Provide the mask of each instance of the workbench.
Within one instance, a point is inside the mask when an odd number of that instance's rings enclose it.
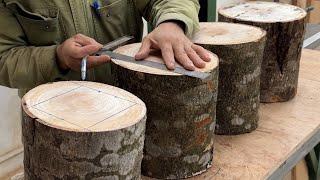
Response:
[[[261,104],[260,115],[260,123],[257,130],[248,134],[233,136],[215,136],[215,152],[213,165],[211,169],[205,173],[190,179],[193,180],[204,180],[253,179],[272,179],[276,180],[280,179],[292,169],[314,146],[320,142],[320,51],[304,49],[302,54],[298,94],[291,102],[268,104]],[[151,179],[143,176],[143,180],[149,180]]]
[[[296,97],[289,102],[269,104],[261,104],[260,115],[260,123],[257,130],[248,134],[233,136],[216,136],[215,141],[215,150],[213,166],[209,171],[197,177],[191,178],[193,180],[203,180],[250,179],[280,179],[290,171],[314,146],[320,142],[320,51],[304,49],[302,55],[298,92]],[[144,180],[148,180],[150,178],[144,178]]]

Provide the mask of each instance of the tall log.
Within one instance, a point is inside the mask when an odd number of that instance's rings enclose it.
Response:
[[[111,179],[109,180],[141,179],[141,164],[143,153],[144,140],[146,117],[146,108],[144,103],[134,95],[118,88],[102,84],[90,82],[78,82],[68,81],[42,85],[32,90],[24,96],[22,101],[23,113],[22,123],[24,154],[24,172],[26,180],[44,179],[48,180],[59,179]]]
[[[211,62],[206,64],[206,68],[197,71],[203,71],[210,72],[211,76],[205,81],[194,78],[176,74],[169,71],[165,71],[116,60],[113,60],[119,86],[135,94],[145,102],[148,109],[148,115],[144,153],[142,165],[142,173],[147,176],[162,179],[178,179],[190,177],[201,173],[205,171],[211,166],[213,155],[213,150],[215,119],[215,107],[217,95],[218,75],[218,58],[213,54]],[[131,44],[117,49],[116,52],[127,55],[133,56],[140,48],[141,44]],[[145,60],[164,62],[159,53],[154,53]]]
[[[260,100],[259,98],[260,92],[260,78],[261,66],[265,43],[265,31],[259,28],[247,25],[228,23],[200,23],[200,31],[193,37],[193,42],[204,47],[205,48],[218,55],[220,60],[219,71],[219,81],[217,109],[217,121],[215,133],[228,135],[233,134],[239,134],[251,132],[257,128],[259,119],[258,112]]]
[[[262,28],[267,31],[267,35],[266,46],[262,65],[261,84],[261,102],[271,103],[274,102],[282,102],[290,100],[296,96],[299,71],[299,67],[301,52],[305,29],[305,22],[306,12],[302,9],[298,7],[286,4],[267,2],[248,2],[238,5],[224,8],[219,10],[219,21],[228,22],[233,22],[252,25]]]

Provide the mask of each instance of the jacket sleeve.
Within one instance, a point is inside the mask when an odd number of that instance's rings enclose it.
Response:
[[[16,18],[12,12],[5,7],[4,3],[0,0],[0,22],[1,26],[0,31],[0,85],[6,86],[12,88],[17,88],[21,89],[26,88],[32,88],[37,85],[52,81],[62,76],[56,63],[56,46],[49,46],[37,47],[29,46],[26,41],[26,38],[22,29]]]
[[[140,12],[150,24],[154,27],[158,26],[162,22],[170,20],[177,20],[183,22],[185,25],[185,31],[187,36],[190,37],[199,29],[199,23],[198,14],[200,7],[198,0],[143,0],[145,1],[140,0],[136,0],[136,3]]]

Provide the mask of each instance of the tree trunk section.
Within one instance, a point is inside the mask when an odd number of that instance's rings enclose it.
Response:
[[[260,92],[260,83],[261,65],[265,43],[265,38],[262,37],[259,41],[255,42],[229,45],[220,45],[198,44],[218,55],[220,60],[219,65],[219,85],[218,90],[217,113],[217,120],[215,134],[231,135],[240,134],[251,132],[257,128],[259,117],[258,113],[260,100],[259,98]]]
[[[47,125],[43,120],[30,116],[30,106],[24,102],[23,104],[22,121],[22,138],[24,149],[24,174],[26,180],[32,180],[83,179],[91,179],[100,180],[104,179],[113,180],[122,180],[141,179],[141,163],[143,155],[143,148],[144,144],[146,115],[137,123],[131,126],[116,130],[95,132],[91,131],[86,132],[73,130],[71,131],[60,129],[49,123]],[[77,108],[73,111],[79,111]],[[80,99],[83,97],[77,97]]]
[[[114,64],[113,68],[117,75],[117,81],[120,87],[136,95],[145,102],[148,110],[147,114],[148,118],[147,123],[144,156],[142,163],[142,174],[150,177],[162,179],[179,179],[191,177],[206,171],[212,165],[215,122],[216,105],[218,78],[218,67],[211,71],[211,76],[205,81],[198,79],[185,76],[159,75],[139,72],[122,67]]]
[[[260,100],[265,103],[282,102],[288,101],[295,97],[297,90],[299,67],[305,29],[305,18],[302,18],[285,22],[256,22],[248,20],[243,20],[235,17],[225,16],[219,12],[219,21],[246,24],[259,27],[267,31],[266,47],[264,51],[261,73],[261,85]]]
[[[215,133],[225,135],[233,135],[251,132],[257,128],[259,117],[258,113],[260,100],[259,98],[260,92],[260,82],[261,66],[265,44],[265,38],[266,32],[260,28],[239,24],[214,22],[216,23],[200,23],[200,31],[196,33],[193,39],[193,42],[218,55],[220,61],[219,64],[219,80],[217,108],[217,120]]]

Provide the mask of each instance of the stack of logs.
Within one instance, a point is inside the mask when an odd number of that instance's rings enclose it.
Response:
[[[191,177],[206,171],[213,164],[214,134],[234,135],[252,132],[258,127],[258,113],[260,101],[269,103],[287,101],[293,98],[297,91],[298,75],[306,12],[294,6],[267,2],[249,2],[240,5],[224,8],[219,11],[219,23],[200,23],[200,30],[193,38],[193,42],[211,51],[211,60],[204,69],[195,70],[210,73],[209,78],[203,80],[182,75],[169,71],[144,66],[115,59],[112,60],[118,86],[130,92],[110,86],[93,83],[67,82],[41,86],[28,93],[23,99],[23,140],[25,151],[24,163],[26,179],[93,179],[140,179],[140,173],[150,177],[164,179],[178,179]],[[142,44],[131,44],[118,48],[115,52],[133,57]],[[159,52],[152,52],[146,61],[164,62]],[[147,108],[147,121],[144,102]],[[142,148],[144,156],[142,160]]]

